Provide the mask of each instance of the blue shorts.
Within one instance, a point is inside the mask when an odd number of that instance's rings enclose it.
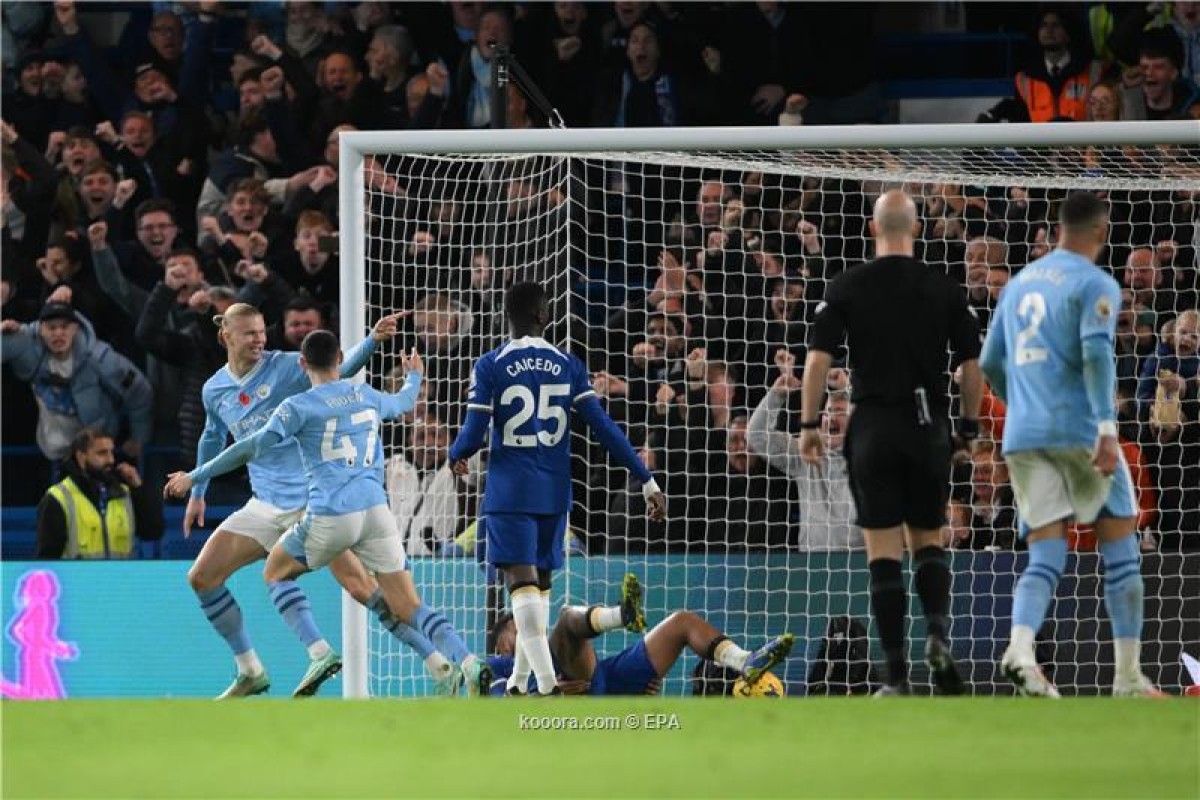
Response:
[[[564,540],[567,524],[567,514],[545,515],[490,513],[480,520],[486,530],[487,563],[494,565],[532,565],[541,570],[556,570],[562,567],[564,560]]]
[[[589,695],[645,695],[651,683],[660,677],[648,657],[644,639],[639,639],[637,643],[627,648],[616,655],[599,660],[592,675]]]

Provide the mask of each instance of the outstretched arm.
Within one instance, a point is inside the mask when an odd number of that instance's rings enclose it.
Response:
[[[490,413],[478,408],[468,408],[463,426],[455,440],[450,447],[448,455],[452,463],[462,463],[464,471],[467,460],[482,448],[490,419]]]
[[[389,315],[382,318],[377,322],[370,335],[346,353],[340,371],[341,378],[348,378],[353,376],[367,364],[374,353],[378,344],[388,341],[395,336],[398,329],[399,320],[407,316],[409,312],[405,311]]]
[[[653,483],[653,478],[650,472],[638,457],[627,437],[617,426],[601,406],[595,395],[589,395],[576,402],[576,410],[595,434],[599,442],[613,457],[618,463],[625,467],[644,484]]]
[[[217,456],[188,473],[178,472],[171,475],[164,489],[164,497],[183,497],[195,483],[205,483],[218,476],[228,473],[252,460],[258,455],[282,441],[284,437],[277,431],[264,428],[253,435],[239,441],[228,447]]]

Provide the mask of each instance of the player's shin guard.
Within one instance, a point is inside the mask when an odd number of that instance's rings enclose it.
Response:
[[[318,658],[329,652],[329,646],[320,634],[313,617],[311,604],[306,595],[296,582],[291,580],[269,583],[269,592],[271,599],[289,627],[305,646],[313,658]]]
[[[898,685],[908,681],[908,668],[904,644],[904,629],[907,598],[900,561],[892,559],[877,559],[869,563],[871,602],[872,610],[887,663],[889,684]]]
[[[471,654],[469,650],[449,620],[441,614],[423,604],[418,607],[413,617],[413,626],[434,644],[437,649],[456,663],[461,665]]]
[[[939,546],[928,546],[916,551],[913,556],[913,564],[915,572],[915,587],[921,602],[927,624],[928,635],[944,640],[947,636],[951,583],[952,579],[945,550]]]
[[[1066,563],[1067,543],[1063,538],[1037,540],[1029,545],[1029,562],[1017,584],[1014,594],[1012,631],[1010,637],[1010,647],[1015,648],[1024,659],[1032,660],[1035,637],[1043,622]]]
[[[1120,540],[1100,543],[1099,549],[1104,560],[1105,601],[1113,632],[1116,673],[1119,679],[1141,675],[1140,656],[1140,637],[1143,623],[1144,589],[1136,535],[1131,535]]]
[[[224,584],[214,589],[196,592],[202,610],[218,634],[226,641],[238,662],[240,671],[249,674],[262,673],[262,667],[253,651],[249,637],[245,629],[242,612],[238,604]]]
[[[543,616],[543,602],[537,587],[527,586],[518,589],[511,595],[512,611],[517,631],[518,643],[524,647],[525,655],[536,678],[539,692],[547,695],[557,685],[547,635],[546,620]]]

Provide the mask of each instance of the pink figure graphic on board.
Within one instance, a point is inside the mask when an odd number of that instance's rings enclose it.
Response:
[[[27,573],[19,579],[15,593],[15,614],[5,634],[16,648],[15,661],[19,674],[14,682],[0,676],[0,697],[13,699],[34,700],[64,699],[66,695],[56,662],[60,660],[73,660],[79,656],[79,649],[72,643],[58,639],[59,616],[57,602],[60,592],[58,578],[50,571],[36,570]]]

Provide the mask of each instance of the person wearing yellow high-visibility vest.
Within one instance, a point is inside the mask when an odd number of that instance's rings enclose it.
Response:
[[[135,467],[129,464],[115,464],[114,437],[90,426],[79,432],[72,441],[71,452],[63,462],[63,478],[47,490],[38,506],[36,556],[41,559],[126,559],[134,556],[136,539],[152,540],[161,538],[163,526],[153,493],[142,491],[142,481]]]

